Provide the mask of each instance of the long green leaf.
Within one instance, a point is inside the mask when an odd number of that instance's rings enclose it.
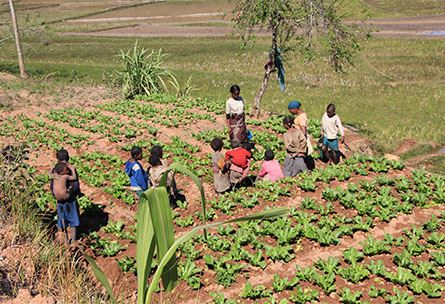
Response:
[[[112,303],[115,304],[116,300],[111,287],[106,276],[102,270],[99,267],[93,258],[85,254],[85,258],[92,268],[94,274],[96,278],[103,286],[106,290],[109,296]]]
[[[149,200],[146,192],[141,195],[138,207],[137,220],[137,232],[136,239],[137,243],[136,256],[137,280],[138,292],[138,297],[137,304],[143,304],[147,290],[148,277],[151,271],[151,268],[155,246],[154,231],[151,218],[149,204]]]
[[[168,174],[170,171],[178,172],[187,176],[191,178],[198,188],[200,192],[201,200],[201,204],[203,219],[203,225],[207,224],[206,223],[206,200],[205,195],[204,188],[201,182],[197,176],[191,171],[183,165],[178,163],[174,163],[169,166],[167,170],[163,175],[161,179],[160,185],[165,187],[167,186],[167,182]],[[207,240],[207,232],[205,232],[205,236]]]
[[[206,225],[202,225],[194,228],[176,240],[161,260],[149,286],[146,297],[145,304],[149,304],[153,293],[159,283],[163,270],[169,262],[171,258],[176,256],[176,251],[180,245],[189,240],[201,230],[225,224],[239,222],[243,221],[258,220],[267,219],[275,217],[282,216],[289,213],[290,209],[288,208],[278,208],[270,210],[250,215],[221,222],[211,223]]]
[[[162,259],[174,242],[174,231],[172,214],[167,191],[165,187],[160,186],[160,187],[150,189],[146,192],[150,208],[150,213],[154,229],[158,259]],[[178,281],[177,264],[176,256],[173,255],[169,260],[165,269],[162,275],[162,278],[164,289],[168,291],[172,290],[176,285]]]

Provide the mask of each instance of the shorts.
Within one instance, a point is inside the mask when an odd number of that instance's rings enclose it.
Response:
[[[323,137],[323,141],[322,142],[325,147],[330,149],[334,151],[339,151],[338,144],[338,138],[333,139],[329,139],[325,137]]]
[[[57,218],[58,222],[57,224],[60,229],[62,229],[68,227],[76,227],[80,225],[79,215],[77,203],[76,199],[73,199],[75,200],[64,202],[57,202]]]

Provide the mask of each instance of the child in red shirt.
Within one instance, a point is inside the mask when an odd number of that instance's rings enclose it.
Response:
[[[227,151],[225,155],[225,160],[230,160],[232,164],[239,167],[243,169],[247,168],[248,164],[248,161],[252,156],[251,152],[246,149],[245,148],[245,144],[243,148],[243,146],[239,146],[232,150]]]

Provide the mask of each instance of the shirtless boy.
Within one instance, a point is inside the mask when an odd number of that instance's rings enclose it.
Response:
[[[59,242],[62,232],[65,236],[65,242],[75,242],[76,238],[76,229],[80,224],[76,198],[74,198],[70,194],[71,189],[67,185],[67,181],[72,181],[77,180],[77,176],[75,168],[67,162],[60,162],[56,164],[51,175],[53,178],[53,194],[57,201],[57,210]]]

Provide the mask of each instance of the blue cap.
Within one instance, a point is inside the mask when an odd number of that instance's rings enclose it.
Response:
[[[297,101],[298,100],[294,100],[290,102],[289,101],[288,108],[289,109],[299,109],[301,106],[301,102]]]

